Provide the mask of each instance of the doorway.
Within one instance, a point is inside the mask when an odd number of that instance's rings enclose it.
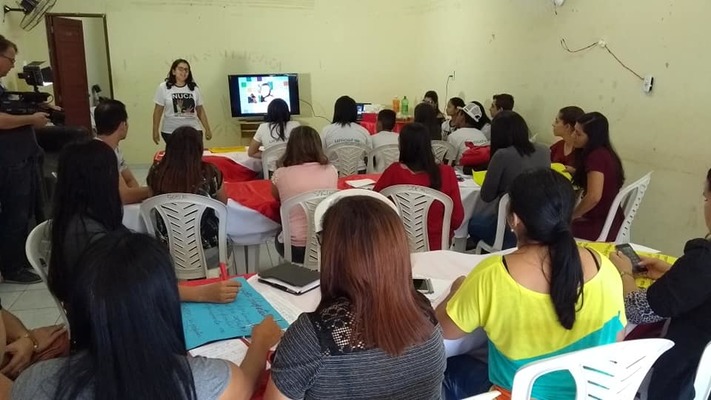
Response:
[[[63,14],[49,13],[45,17],[50,58],[54,81],[53,87],[55,103],[64,109],[66,116],[66,124],[72,126],[81,126],[93,131],[93,108],[97,105],[100,98],[113,98],[113,88],[106,18],[106,14]]]

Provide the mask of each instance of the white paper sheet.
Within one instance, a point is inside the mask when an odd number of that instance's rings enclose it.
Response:
[[[241,339],[232,339],[212,343],[199,347],[190,351],[191,356],[201,356],[209,358],[221,359],[229,361],[239,366],[242,362],[247,353],[248,347]]]
[[[262,292],[261,294],[284,319],[290,324],[294,323],[298,317],[302,312],[299,308],[290,303],[280,296],[276,296],[271,293],[267,292]]]
[[[359,179],[357,180],[350,180],[346,182],[346,184],[354,188],[363,188],[368,186],[373,185],[377,182],[371,179]]]

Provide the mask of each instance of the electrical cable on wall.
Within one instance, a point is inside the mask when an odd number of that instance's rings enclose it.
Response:
[[[445,89],[445,100],[448,101],[449,101],[449,97],[448,93],[450,81],[453,77],[452,75],[449,75],[447,78]]]
[[[327,118],[316,114],[315,110],[312,104],[309,102],[303,99],[300,99],[300,101],[306,104],[310,107],[312,112],[312,116],[315,117],[323,119],[330,123],[333,122]]]
[[[564,38],[561,38],[560,44],[567,52],[572,53],[576,53],[588,50],[593,48],[597,46],[604,48],[620,65],[633,74],[638,78],[643,81],[645,81],[645,78],[622,62],[618,56],[611,50],[603,40],[598,41],[593,43],[589,45],[575,50],[571,50],[568,46]]]

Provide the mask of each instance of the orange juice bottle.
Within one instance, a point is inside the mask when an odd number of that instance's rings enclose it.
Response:
[[[393,99],[392,106],[393,110],[396,114],[399,113],[400,109],[400,101],[398,97],[396,97]]]

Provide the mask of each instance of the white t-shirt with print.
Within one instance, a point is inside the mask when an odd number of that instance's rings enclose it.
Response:
[[[450,134],[447,140],[450,144],[454,145],[457,149],[457,162],[462,157],[463,152],[467,150],[466,142],[470,142],[475,146],[488,146],[490,143],[483,132],[475,128],[468,127],[464,127],[456,130]]]
[[[442,140],[447,140],[448,136],[456,129],[452,124],[451,126],[451,120],[445,120],[442,124],[441,126]]]
[[[158,87],[155,94],[154,102],[158,105],[164,107],[163,118],[163,124],[161,130],[164,133],[171,133],[180,126],[190,126],[198,130],[204,130],[197,116],[197,107],[203,105],[203,100],[199,89],[197,86],[191,91],[187,85],[181,87],[173,86],[167,90],[166,82],[162,82]]]
[[[363,127],[356,123],[351,123],[344,126],[340,124],[330,124],[323,128],[322,135],[323,148],[325,149],[336,144],[349,143],[360,143],[367,146],[370,146],[370,133]]]
[[[253,138],[255,140],[261,143],[265,149],[270,147],[278,143],[282,143],[287,141],[292,130],[301,124],[297,121],[288,121],[286,125],[284,134],[286,140],[280,140],[278,133],[278,125],[273,125],[270,130],[270,123],[264,123],[260,124]]]

